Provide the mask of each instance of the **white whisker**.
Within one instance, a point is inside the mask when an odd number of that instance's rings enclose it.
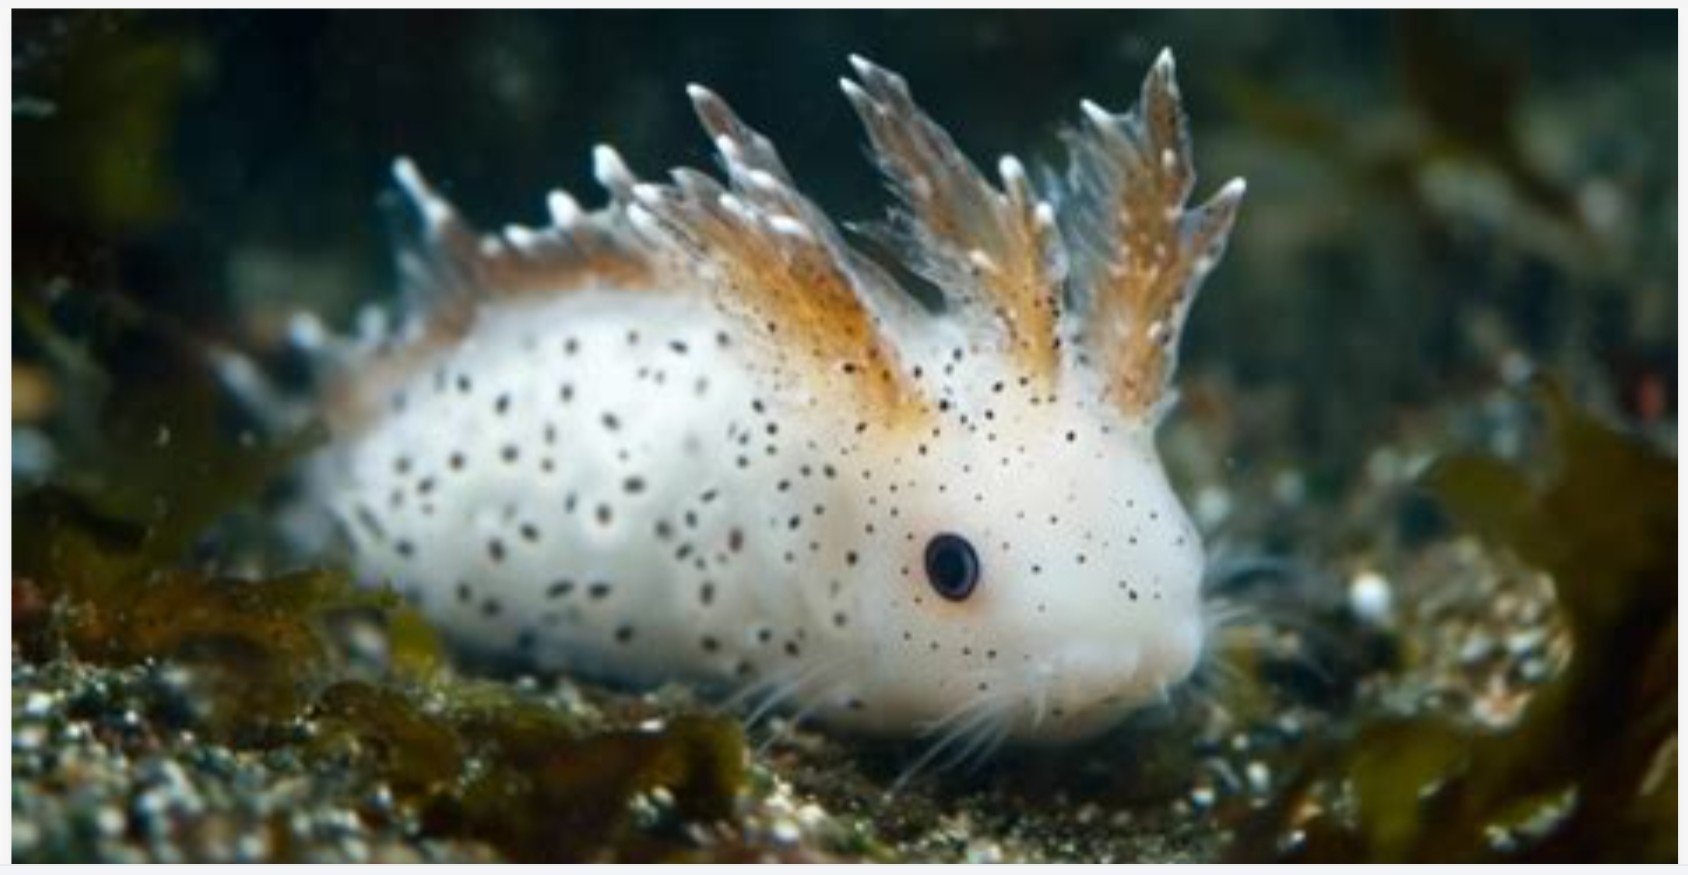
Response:
[[[836,689],[838,660],[831,660],[823,663],[801,666],[746,685],[727,699],[723,706],[733,710],[745,710],[743,719],[747,729],[754,730],[764,726],[774,712],[787,705],[802,703],[791,719],[791,726],[795,726],[827,703],[828,696]],[[758,752],[763,752],[781,737],[783,730],[774,730],[758,744]]]
[[[996,715],[996,721],[985,730],[968,753],[967,766],[970,771],[976,771],[984,766],[1000,749],[1010,733],[1013,724],[1006,719],[1006,708]]]
[[[790,731],[798,727],[817,711],[826,706],[840,688],[826,676],[831,672],[817,672],[814,679],[815,686],[822,689],[809,698],[809,702],[791,715],[784,725],[773,730],[757,747],[757,754],[764,754],[778,741]],[[800,680],[798,684],[806,684],[809,680]]]
[[[1013,723],[1008,719],[1016,700],[997,686],[997,692],[980,694],[952,710],[943,717],[923,728],[923,734],[938,737],[918,758],[901,772],[888,791],[892,796],[901,791],[930,765],[937,761],[936,771],[945,771],[970,761],[981,762],[999,747],[1009,734]]]

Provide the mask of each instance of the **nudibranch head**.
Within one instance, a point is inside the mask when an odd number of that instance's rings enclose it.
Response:
[[[879,634],[885,669],[877,673],[875,721],[913,713],[926,723],[969,720],[1009,737],[1054,741],[1093,734],[1141,705],[1165,700],[1170,688],[1192,671],[1203,647],[1204,619],[1199,593],[1204,561],[1199,537],[1169,486],[1147,430],[1077,397],[1049,399],[1013,384],[983,399],[956,402],[926,441],[875,452],[874,470],[892,484],[881,500],[899,511],[880,522],[887,547],[864,559],[859,570],[873,595],[859,613]]]

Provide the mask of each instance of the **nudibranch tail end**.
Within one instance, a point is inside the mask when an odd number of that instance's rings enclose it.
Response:
[[[402,155],[393,162],[392,177],[418,219],[416,233],[399,248],[399,272],[414,315],[422,319],[429,334],[459,336],[483,298],[528,294],[562,293],[583,288],[641,288],[652,284],[657,264],[628,221],[621,185],[630,175],[613,151],[601,146],[596,155],[600,178],[613,199],[600,210],[585,213],[569,193],[553,190],[545,200],[551,224],[537,229],[511,223],[498,233],[479,233],[464,220],[453,205],[428,182],[411,159]]]

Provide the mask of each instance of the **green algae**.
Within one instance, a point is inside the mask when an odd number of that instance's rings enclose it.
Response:
[[[1310,751],[1283,793],[1242,829],[1231,854],[1240,859],[1279,857],[1311,861],[1671,860],[1676,858],[1676,461],[1576,409],[1557,385],[1543,380],[1533,394],[1548,423],[1548,461],[1526,470],[1489,457],[1459,456],[1443,460],[1426,473],[1425,482],[1458,522],[1493,550],[1506,551],[1550,574],[1571,635],[1573,657],[1564,672],[1538,691],[1515,726],[1496,731],[1476,730],[1435,714],[1373,716],[1342,738]],[[1334,787],[1348,805],[1321,805],[1319,790]]]
[[[160,226],[177,216],[181,198],[169,151],[181,106],[206,85],[213,70],[211,52],[202,37],[172,25],[167,17],[151,17],[128,11],[102,11],[84,15],[20,15],[18,39],[14,43],[14,66],[21,94],[31,95],[37,111],[25,114],[16,127],[19,161],[33,171],[17,177],[23,199],[57,210],[56,220],[113,233],[143,232]],[[98,58],[98,62],[71,63],[67,58]]]
[[[716,717],[683,715],[650,727],[587,731],[565,714],[518,700],[495,685],[464,682],[435,713],[426,712],[413,695],[354,680],[332,686],[319,699],[313,712],[321,730],[315,748],[366,769],[419,811],[424,834],[437,837],[470,836],[493,844],[512,860],[663,859],[697,852],[696,846],[673,828],[678,824],[731,820],[745,776],[745,748],[736,724]],[[665,799],[671,823],[657,831],[635,821],[633,800]]]
[[[460,724],[490,756],[493,767],[465,784],[461,793],[432,799],[424,818],[430,830],[461,831],[484,838],[521,861],[598,858],[608,849],[621,847],[624,859],[661,859],[683,854],[692,845],[674,825],[730,819],[735,795],[745,776],[745,751],[736,724],[712,717],[680,716],[652,729],[615,730],[579,738],[549,714],[537,720],[511,721],[492,713]],[[636,838],[629,800],[661,788],[672,801],[666,829],[658,828]]]

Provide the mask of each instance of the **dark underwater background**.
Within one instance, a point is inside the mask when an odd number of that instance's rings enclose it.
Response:
[[[1672,860],[1676,858],[1677,45],[1675,13],[1256,12],[395,12],[13,12],[12,216],[13,854],[15,860],[425,859]],[[312,437],[270,434],[210,373],[209,350],[240,350],[286,391],[304,391],[285,326],[302,309],[346,330],[361,306],[396,301],[390,161],[406,154],[483,227],[542,223],[544,192],[561,186],[592,206],[591,146],[611,142],[641,176],[715,165],[683,90],[705,83],[776,143],[799,184],[839,221],[876,220],[889,203],[837,81],[856,52],[895,70],[981,167],[1007,152],[1059,172],[1081,97],[1123,111],[1161,48],[1175,51],[1203,199],[1233,175],[1250,187],[1226,260],[1204,285],[1183,343],[1180,404],[1161,432],[1162,453],[1215,554],[1214,594],[1254,616],[1219,682],[1081,752],[1016,754],[972,772],[929,776],[891,807],[879,802],[908,753],[798,727],[767,745],[680,689],[639,696],[557,678],[456,672],[421,622],[394,601],[351,589],[341,568],[298,570],[272,532],[288,463]],[[345,643],[366,625],[387,643],[370,654]]]

